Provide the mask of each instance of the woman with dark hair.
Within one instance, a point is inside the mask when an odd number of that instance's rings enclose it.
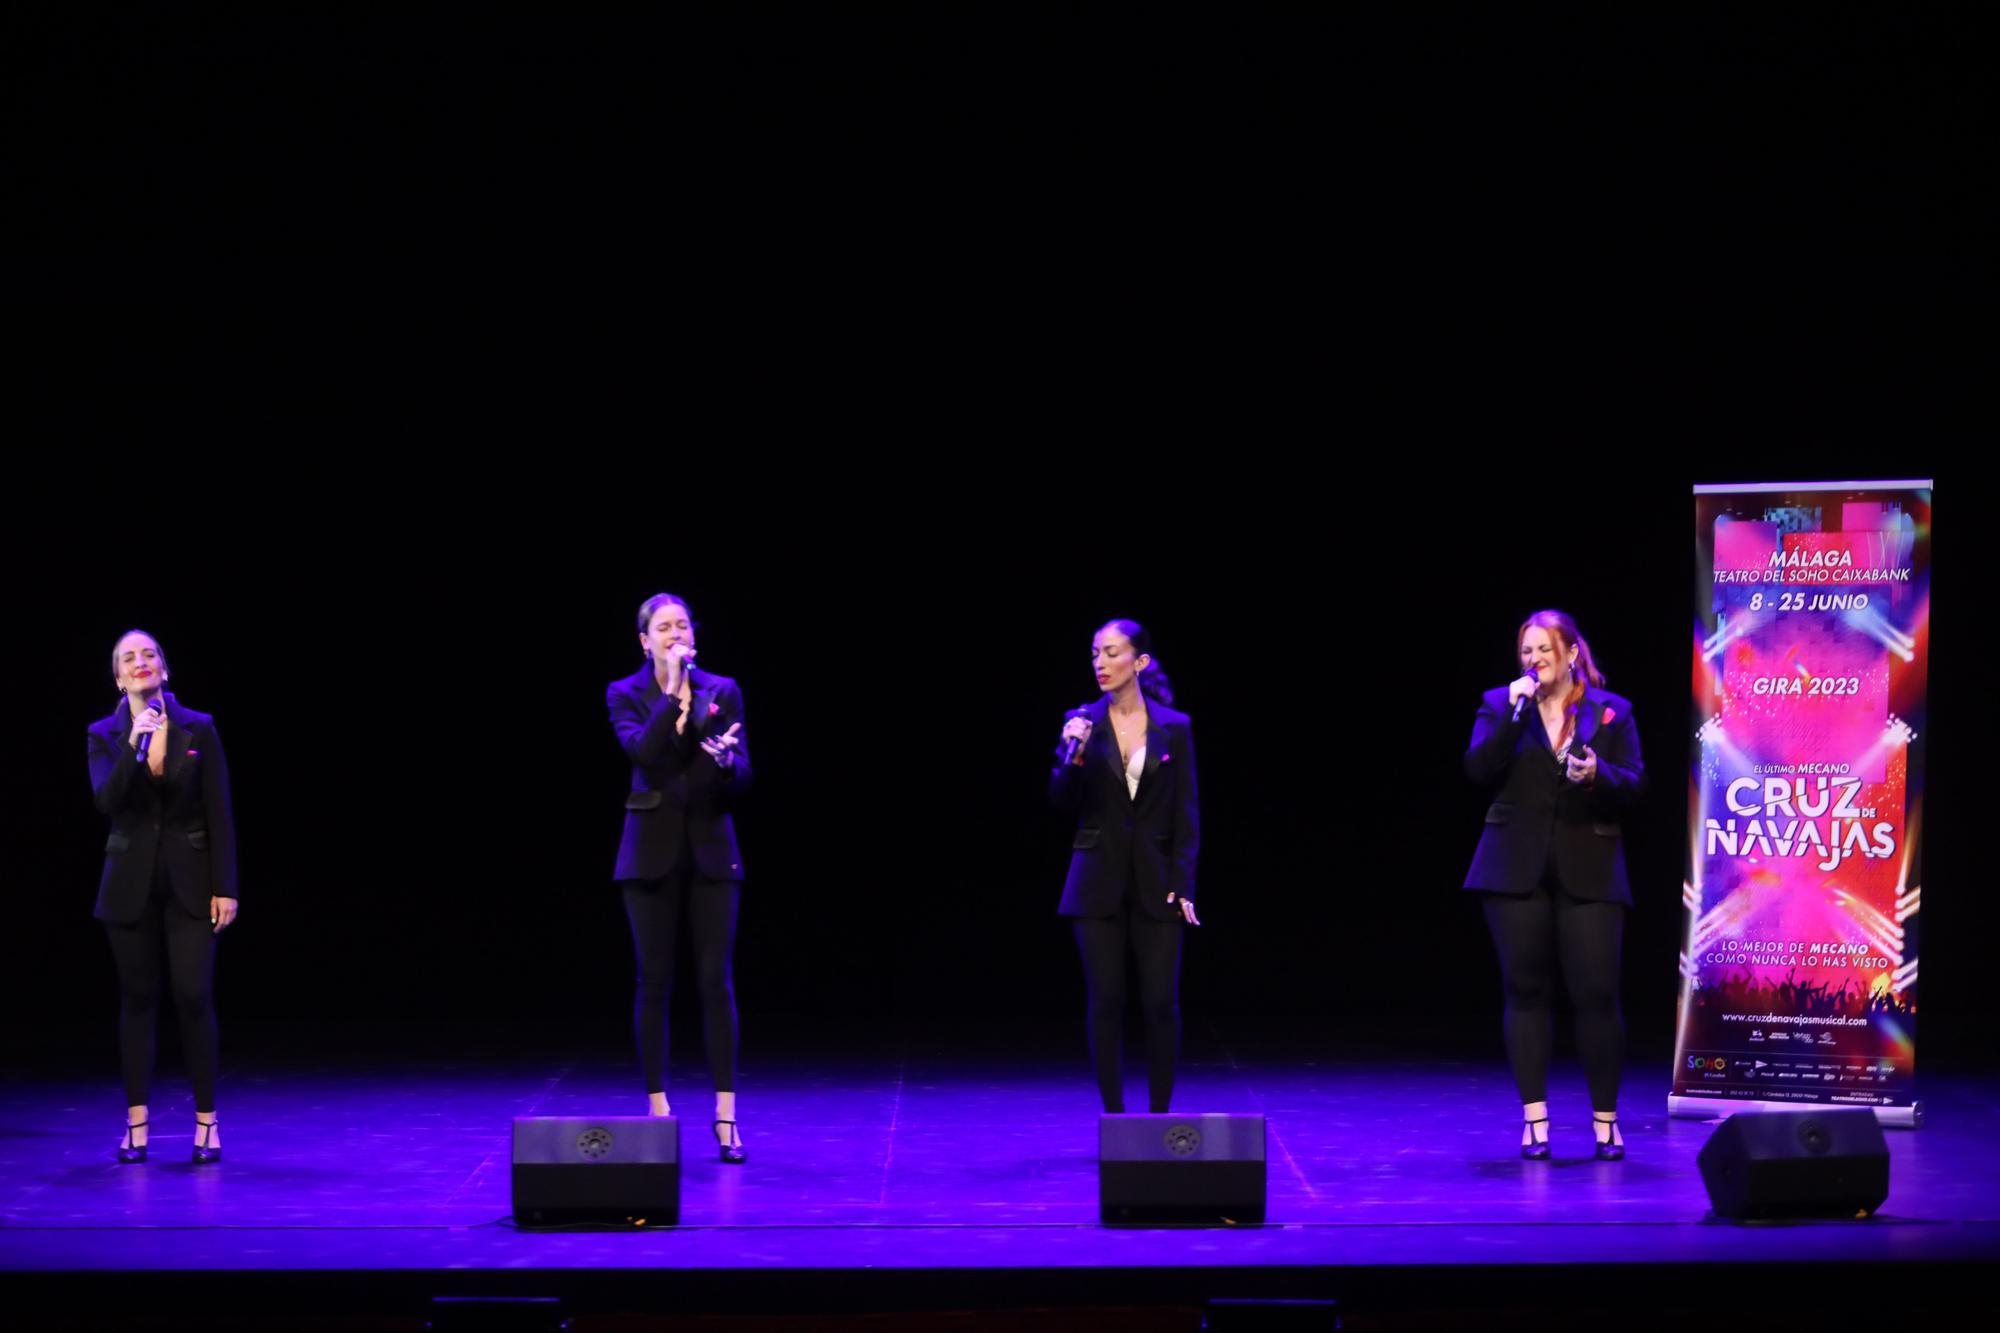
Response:
[[[1195,868],[1199,843],[1199,812],[1195,759],[1189,717],[1171,709],[1172,691],[1142,625],[1120,618],[1103,625],[1092,641],[1092,661],[1101,698],[1070,716],[1063,729],[1049,795],[1058,809],[1078,815],[1071,861],[1058,911],[1071,919],[1088,991],[1088,1034],[1104,1111],[1124,1111],[1122,1062],[1125,973],[1128,951],[1136,966],[1146,1034],[1149,1109],[1155,1114],[1169,1111],[1180,1040],[1178,985],[1184,928],[1200,924],[1195,912]]]
[[[157,640],[136,628],[119,639],[111,655],[114,680],[124,698],[111,715],[88,729],[88,760],[96,807],[112,819],[94,914],[104,925],[119,979],[121,1065],[127,1100],[127,1130],[116,1155],[122,1164],[147,1160],[149,1087],[153,1071],[164,951],[195,1101],[194,1163],[211,1163],[221,1158],[215,1091],[219,1041],[213,1003],[213,978],[217,936],[236,919],[239,897],[227,761],[212,717],[185,707],[165,689],[170,668]]]
[[[748,1160],[736,1122],[735,1070],[739,1035],[731,972],[743,868],[729,809],[751,780],[741,692],[733,680],[695,668],[695,626],[685,600],[664,592],[646,600],[638,612],[639,643],[647,662],[637,674],[609,685],[607,701],[613,731],[632,764],[624,827],[613,876],[621,888],[638,959],[633,1021],[652,1115],[671,1114],[666,1091],[668,1020],[679,923],[684,912],[691,927],[706,1050],[715,1088],[714,1130],[723,1162],[736,1165]]]
[[[1609,692],[1572,617],[1547,609],[1530,615],[1516,634],[1521,677],[1484,694],[1464,763],[1469,778],[1497,789],[1463,889],[1477,891],[1499,956],[1505,999],[1504,1035],[1523,1105],[1522,1156],[1538,1161],[1550,1157],[1546,1084],[1552,1041],[1551,1005],[1554,966],[1558,958],[1575,1013],[1577,1044],[1592,1103],[1596,1157],[1622,1160],[1625,1146],[1615,1117],[1625,1029],[1618,996],[1622,932],[1631,897],[1621,846],[1620,816],[1644,788],[1639,739],[1628,700]]]

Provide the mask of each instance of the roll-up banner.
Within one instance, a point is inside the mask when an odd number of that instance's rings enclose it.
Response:
[[[1697,486],[1692,752],[1678,1033],[1669,1112],[1695,1116],[1822,1105],[1871,1106],[1886,1124],[1921,1125],[1915,1082],[1932,482],[1903,481]]]

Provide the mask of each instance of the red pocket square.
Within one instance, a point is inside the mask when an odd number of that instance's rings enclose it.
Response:
[[[1615,710],[1607,706],[1604,710],[1599,724],[1602,726],[1611,724],[1616,715]]]
[[[721,711],[718,703],[711,701],[709,708],[709,714],[713,716]]]

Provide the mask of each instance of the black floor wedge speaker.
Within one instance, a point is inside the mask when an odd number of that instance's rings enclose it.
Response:
[[[1164,1115],[1108,1114],[1100,1117],[1100,1217],[1107,1223],[1262,1223],[1266,1207],[1266,1127],[1263,1115]]]
[[[678,1223],[680,1138],[677,1117],[615,1116],[594,1118],[524,1117],[513,1120],[512,1182],[513,1210],[517,1225],[540,1226],[572,1224],[637,1225],[672,1225]]]
[[[1884,1134],[1873,1112],[1865,1108],[1736,1113],[1723,1121],[1696,1157],[1715,1214],[1743,1220],[1789,1218],[1850,1217],[1872,1213],[1886,1200],[1889,1187],[1889,1157]]]

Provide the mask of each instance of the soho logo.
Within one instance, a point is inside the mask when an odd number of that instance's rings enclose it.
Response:
[[[1687,1068],[1692,1069],[1708,1069],[1718,1072],[1726,1070],[1728,1061],[1722,1057],[1705,1058],[1690,1055],[1687,1059]]]

